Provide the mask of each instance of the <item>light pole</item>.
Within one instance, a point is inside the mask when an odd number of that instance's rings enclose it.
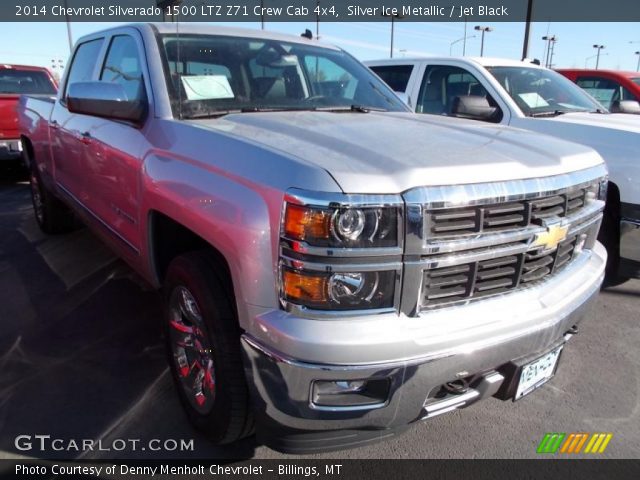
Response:
[[[527,9],[525,25],[525,30],[523,43],[523,47],[522,60],[528,57],[529,43],[530,29],[532,17],[533,7],[533,0],[528,0],[527,5]]]
[[[588,61],[593,58],[595,58],[598,56],[596,55],[591,55],[593,56],[586,57],[585,60],[585,64],[584,68],[586,69],[587,67]],[[607,53],[603,53],[602,56],[606,56],[609,54]]]
[[[550,57],[550,53],[552,50],[552,45],[551,47],[552,41],[554,44],[556,40],[557,42],[557,37],[554,35],[546,35],[541,38],[546,42],[546,43],[544,64],[548,69],[550,64],[551,63],[549,59]]]
[[[319,40],[320,36],[319,35],[320,12],[320,0],[317,0],[316,3],[316,13],[317,11],[316,20],[316,40]]]
[[[73,50],[73,44],[71,28],[68,13],[66,13],[68,11],[67,4],[67,0],[64,0],[65,14],[65,17],[67,29],[67,32],[70,54]]]
[[[390,58],[393,58],[394,38],[394,24],[396,19],[400,19],[404,17],[400,14],[396,13],[388,13],[384,12],[382,15],[385,17],[390,17],[391,19],[391,27],[390,48]]]
[[[484,40],[485,32],[490,32],[494,30],[490,27],[486,26],[476,26],[473,28],[477,31],[481,31],[482,32],[481,37],[481,47],[480,56],[483,57],[484,45]]]
[[[456,40],[452,42],[450,42],[450,52],[449,54],[451,57],[452,53],[452,46],[462,41],[466,41],[466,39],[475,38],[476,36],[474,35],[472,36],[468,36],[470,37],[465,36]],[[464,55],[464,48],[463,50],[463,57]]]
[[[635,54],[636,55],[638,56],[638,60],[637,67],[636,71],[640,71],[640,51],[636,51]]]
[[[599,62],[600,54],[601,50],[605,48],[605,46],[603,45],[595,44],[594,43],[593,48],[597,49],[596,62],[596,64],[595,69],[597,70],[599,66]]]

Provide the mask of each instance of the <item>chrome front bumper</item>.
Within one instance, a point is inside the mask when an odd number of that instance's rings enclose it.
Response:
[[[569,338],[572,327],[581,321],[598,292],[603,279],[606,256],[604,248],[596,242],[595,248],[581,253],[570,266],[552,278],[528,289],[459,306],[430,311],[415,318],[384,314],[372,319],[366,317],[337,320],[317,320],[295,317],[285,312],[268,312],[253,319],[261,338],[245,334],[242,339],[246,372],[257,412],[258,434],[267,445],[280,450],[300,453],[356,446],[392,435],[413,422],[455,409],[465,407],[482,398],[493,395],[502,387],[504,376],[501,372],[508,371],[514,360],[545,353]],[[352,381],[368,379],[388,379],[390,387],[385,403],[364,407],[319,407],[311,401],[311,386],[315,380]],[[462,377],[475,378],[474,392],[434,408],[433,394],[444,384]]]

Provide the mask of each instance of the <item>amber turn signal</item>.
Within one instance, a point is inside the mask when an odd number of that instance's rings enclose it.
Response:
[[[283,291],[286,299],[302,304],[311,303],[311,304],[328,302],[328,278],[325,276],[319,276],[286,269],[283,272]]]
[[[298,240],[303,240],[328,239],[330,232],[330,215],[325,211],[299,205],[287,204],[285,215],[284,229],[286,236]]]

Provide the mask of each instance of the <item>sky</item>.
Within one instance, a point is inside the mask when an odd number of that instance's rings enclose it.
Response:
[[[638,56],[633,53],[640,50],[640,22],[606,23],[570,23],[550,22],[532,24],[529,57],[544,60],[546,42],[540,38],[546,34],[558,36],[553,61],[554,67],[594,68],[596,62],[594,44],[606,45],[601,52],[599,68],[636,71]],[[58,72],[66,63],[69,53],[66,23],[6,23],[0,23],[0,63],[32,64],[48,67],[55,65]],[[395,26],[394,57],[411,56],[462,54],[464,22],[445,22],[425,23],[396,21]],[[320,26],[320,40],[340,46],[361,60],[388,58],[390,51],[390,23],[374,22],[361,23],[349,22],[322,22]],[[484,56],[520,59],[524,34],[524,22],[500,22],[483,24],[494,29],[485,35]],[[316,23],[267,22],[265,28],[274,31],[298,35],[308,28],[315,33]],[[473,29],[475,23],[468,23],[467,28],[466,54],[472,56],[480,55],[480,34]],[[74,41],[82,35],[114,25],[107,23],[79,23],[71,23],[72,37]],[[256,22],[227,23],[223,25],[260,29],[260,24]]]

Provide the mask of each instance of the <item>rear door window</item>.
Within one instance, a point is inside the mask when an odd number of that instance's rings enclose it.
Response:
[[[590,77],[579,77],[575,82],[579,86],[607,108],[610,110],[614,102],[625,100],[635,100],[634,95],[622,85],[615,81],[607,78],[597,77],[592,76]]]
[[[406,92],[407,86],[413,70],[413,65],[387,65],[385,66],[371,66],[370,68],[386,83],[396,92]]]

